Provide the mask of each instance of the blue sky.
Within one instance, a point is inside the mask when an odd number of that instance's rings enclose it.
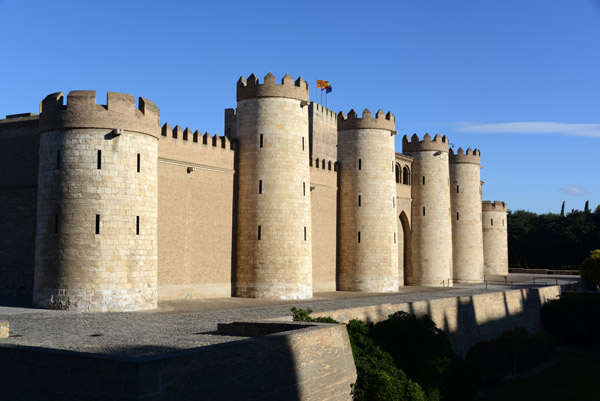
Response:
[[[396,115],[397,151],[401,151],[401,134],[445,133],[456,148],[476,147],[482,151],[483,199],[505,200],[511,210],[524,209],[540,213],[559,212],[563,199],[567,210],[582,209],[587,199],[594,208],[600,200],[600,0],[474,0],[301,2],[101,1],[57,1],[0,0],[0,47],[0,115],[38,111],[38,104],[48,93],[84,89],[97,90],[100,104],[105,102],[105,91],[123,92],[152,99],[161,110],[161,122],[223,135],[223,108],[235,107],[235,84],[239,76],[254,73],[261,78],[270,71],[279,79],[286,73],[308,79],[313,100],[316,78],[330,80],[334,90],[328,97],[329,109],[348,112],[352,108],[391,111]]]

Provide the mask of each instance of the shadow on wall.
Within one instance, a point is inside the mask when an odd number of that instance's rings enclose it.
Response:
[[[298,325],[299,329],[293,329],[269,335],[263,335],[205,347],[184,350],[162,346],[144,346],[110,347],[110,355],[105,355],[8,345],[0,346],[0,386],[3,390],[0,399],[87,399],[129,397],[140,399],[147,397],[158,400],[167,399],[195,400],[200,399],[239,400],[317,400],[325,398],[350,398],[350,384],[357,379],[348,338],[339,335],[346,327],[338,325]]]
[[[560,286],[531,288],[488,293],[459,297],[445,298],[396,304],[386,304],[348,309],[315,313],[315,317],[328,316],[341,322],[347,322],[352,319],[359,319],[369,323],[375,323],[386,319],[390,315],[400,310],[420,316],[429,315],[439,328],[447,333],[454,350],[460,355],[464,357],[469,348],[476,342],[494,339],[506,331],[521,326],[527,328],[529,332],[534,333],[541,331],[540,312],[541,306],[546,302],[559,296],[560,292]]]

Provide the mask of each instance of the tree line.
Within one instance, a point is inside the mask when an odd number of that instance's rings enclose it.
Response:
[[[590,251],[600,248],[600,205],[592,212],[587,201],[583,211],[573,210],[565,215],[563,202],[560,214],[551,213],[543,214],[538,214],[522,210],[508,211],[508,243],[509,263],[510,267],[556,269],[577,268]]]

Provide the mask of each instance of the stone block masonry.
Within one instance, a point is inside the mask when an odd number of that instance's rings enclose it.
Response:
[[[62,103],[62,95],[51,95],[42,102],[38,188],[36,249],[33,303],[46,308],[88,311],[124,311],[156,308],[157,296],[157,225],[158,177],[157,172],[159,124],[157,111],[148,106],[151,102],[140,100],[141,107],[148,110],[147,114],[135,109],[135,99],[129,95],[117,96],[109,94],[107,107],[96,106],[95,91],[76,91],[69,94],[67,106],[58,107],[56,102]],[[98,124],[102,128],[80,128],[78,127]]]
[[[395,292],[403,285],[450,286],[454,282],[477,282],[483,278],[483,253],[486,273],[505,274],[507,267],[506,210],[482,210],[479,176],[480,151],[449,153],[447,137],[404,138],[402,154],[394,152],[395,117],[390,113],[337,113],[309,101],[309,83],[286,75],[279,81],[269,72],[261,83],[254,74],[237,82],[237,109],[225,109],[224,136],[160,124],[160,110],[149,100],[109,91],[105,104],[98,104],[94,90],[50,94],[40,103],[40,116],[29,113],[13,114],[0,121],[0,253],[0,295],[31,297],[39,307],[85,311],[120,311],[154,309],[158,301],[236,296],[278,299],[307,299],[316,291]]]
[[[308,142],[308,109],[301,104],[308,96],[308,89],[301,78],[294,84],[289,76],[284,77],[281,84],[276,84],[273,76],[269,74],[261,86],[253,75],[246,82],[242,77],[238,84],[237,135],[239,143],[239,174],[236,279],[236,296],[246,297],[289,299],[302,299],[312,297],[312,266],[310,174]]]
[[[9,337],[9,322],[7,321],[0,321],[0,338],[5,338]]]

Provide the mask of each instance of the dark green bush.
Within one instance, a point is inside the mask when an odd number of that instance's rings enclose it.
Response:
[[[429,401],[419,385],[407,378],[406,374],[395,366],[393,360],[389,354],[381,350],[373,341],[370,335],[369,329],[362,321],[353,320],[348,323],[347,328],[357,372],[357,382],[353,384],[352,393],[354,400],[369,401]],[[339,323],[331,318],[310,318],[311,308],[301,309],[292,308],[293,321],[303,321],[327,323]]]
[[[543,305],[541,311],[541,317],[543,328],[550,333],[556,336],[561,344],[568,345],[589,347],[600,344],[600,294],[596,293],[578,294],[572,294],[568,293],[562,295],[559,299],[550,301]]]
[[[467,353],[466,358],[467,363],[471,366],[478,372],[482,384],[487,385],[499,381],[509,373],[509,358],[506,351],[494,341],[478,342],[472,346]]]
[[[554,342],[551,337],[542,334],[536,335],[530,335],[525,327],[518,327],[513,330],[504,332],[495,342],[506,351],[509,361],[509,367],[512,372],[516,374],[527,370],[541,363],[549,360],[554,349]]]
[[[600,249],[598,249],[590,252],[580,265],[580,275],[587,288],[591,290],[597,290],[600,285]]]
[[[469,369],[462,359],[455,354],[445,333],[437,327],[433,321],[427,316],[419,317],[403,312],[398,312],[389,316],[387,320],[377,323],[370,329],[375,343],[392,356],[396,366],[406,372],[407,376],[421,385],[425,391],[429,400],[469,400],[477,393],[477,383],[476,374]]]

